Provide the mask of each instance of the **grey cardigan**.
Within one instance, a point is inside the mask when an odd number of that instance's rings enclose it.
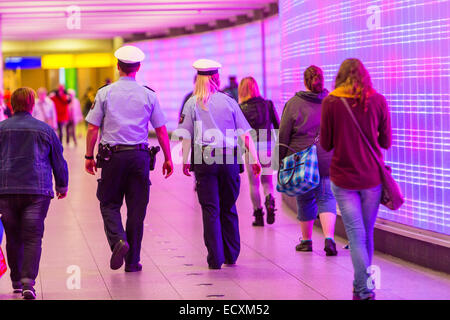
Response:
[[[318,134],[320,129],[321,109],[321,102],[327,96],[328,92],[326,88],[322,93],[318,94],[307,91],[301,91],[296,93],[286,104],[283,111],[280,124],[279,135],[279,143],[287,145],[297,152],[301,151],[313,144],[315,138]],[[326,152],[318,143],[316,144],[319,164],[319,171],[321,176],[329,176],[329,169],[333,152]],[[279,146],[279,161],[293,153],[289,148]]]

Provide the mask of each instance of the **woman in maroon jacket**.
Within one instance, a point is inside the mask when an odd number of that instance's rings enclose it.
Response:
[[[351,111],[381,162],[382,158],[381,148],[388,149],[391,145],[391,126],[389,112],[385,98],[373,89],[370,76],[363,64],[357,59],[347,59],[341,65],[335,83],[335,90],[322,102],[322,115],[320,137],[320,141],[323,148],[328,151],[334,150],[330,168],[331,187],[338,204],[349,240],[355,279],[353,285],[353,298],[357,300],[375,299],[374,286],[369,274],[371,266],[373,253],[373,232],[381,197],[381,180],[378,163],[373,157],[345,106],[343,99],[351,106]]]

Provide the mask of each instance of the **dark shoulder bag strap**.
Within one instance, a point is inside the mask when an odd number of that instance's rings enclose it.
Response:
[[[348,103],[345,98],[341,97],[341,99],[344,104],[354,123],[361,135],[366,144],[377,163],[380,168],[383,169],[383,167],[381,163],[379,158],[375,152],[367,138],[363,132],[352,111]]]

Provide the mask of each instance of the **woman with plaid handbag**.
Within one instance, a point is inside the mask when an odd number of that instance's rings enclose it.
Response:
[[[324,86],[324,80],[322,70],[316,66],[309,66],[304,73],[304,84],[307,91],[299,91],[286,103],[281,120],[279,134],[279,156],[280,160],[292,154],[306,149],[317,141],[317,136],[319,131],[321,114],[321,103],[328,93]],[[296,247],[296,251],[307,252],[312,251],[312,232],[315,219],[319,215],[325,238],[324,250],[329,257],[337,255],[336,245],[334,241],[334,230],[336,218],[336,202],[330,188],[329,169],[332,154],[322,149],[318,143],[316,144],[320,178],[318,186],[304,193],[297,195],[298,218],[300,222],[302,237],[300,242]]]

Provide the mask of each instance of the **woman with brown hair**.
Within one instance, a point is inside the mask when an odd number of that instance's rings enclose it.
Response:
[[[260,179],[254,175],[249,164],[246,164],[250,189],[250,194],[253,206],[255,220],[252,226],[264,226],[263,211],[260,194],[260,180],[263,187],[265,198],[265,205],[267,213],[267,224],[273,224],[275,220],[275,200],[273,196],[274,191],[272,178],[273,176],[271,167],[272,139],[272,128],[279,129],[279,120],[273,102],[265,99],[261,97],[256,80],[252,77],[247,77],[242,79],[239,85],[238,90],[239,103],[242,111],[253,130],[252,135],[258,150],[258,156],[263,169]]]
[[[368,272],[372,262],[373,252],[373,232],[381,197],[381,179],[378,165],[352,118],[351,112],[380,160],[382,161],[382,155],[381,148],[388,149],[391,145],[391,126],[389,112],[385,98],[373,89],[370,76],[363,64],[357,59],[347,59],[341,65],[336,78],[334,91],[322,102],[322,122],[320,136],[320,141],[323,148],[328,151],[334,150],[330,168],[331,186],[339,207],[349,241],[355,277],[353,285],[353,300],[371,300],[375,298],[374,287]]]
[[[304,73],[304,84],[307,91],[299,91],[287,102],[282,115],[279,134],[280,147],[279,152],[280,161],[285,157],[308,148],[317,141],[320,127],[320,121],[322,109],[321,104],[323,99],[327,96],[328,92],[324,87],[324,80],[322,70],[316,66],[309,66]],[[312,232],[315,219],[319,216],[325,238],[324,250],[327,256],[333,256],[337,255],[336,245],[334,241],[334,232],[336,217],[336,202],[330,188],[329,170],[331,154],[322,149],[317,142],[317,153],[319,166],[320,184],[312,190],[297,196],[298,218],[300,222],[302,237],[300,242],[296,247],[296,251],[307,252],[312,251]]]

